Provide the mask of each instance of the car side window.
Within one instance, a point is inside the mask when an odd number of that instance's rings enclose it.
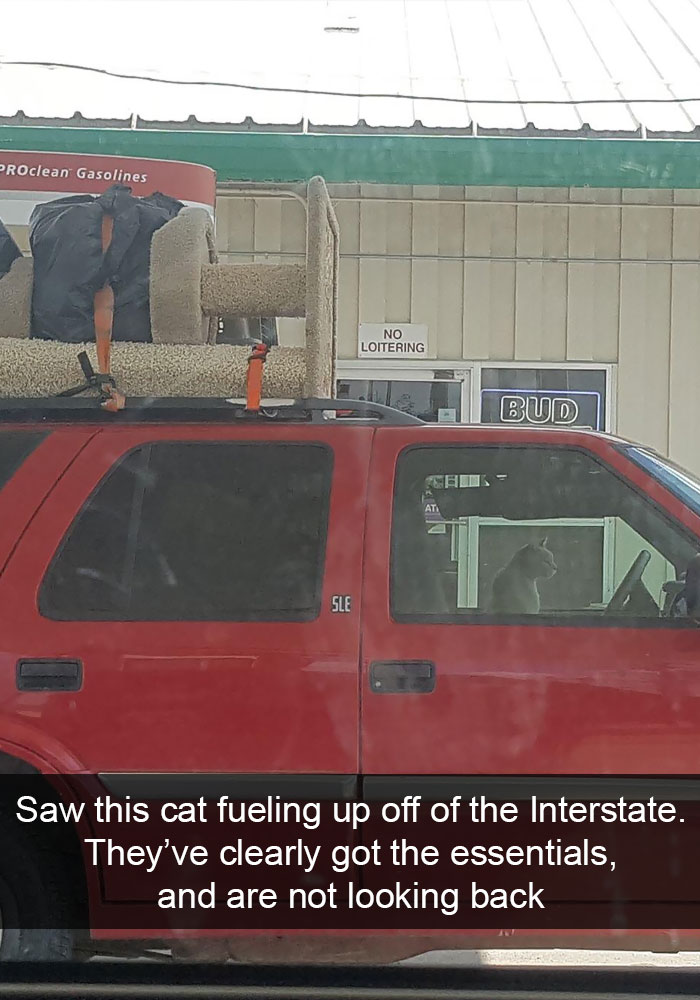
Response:
[[[396,620],[419,620],[425,616],[464,620],[470,617],[519,621],[546,620],[572,623],[581,617],[633,618],[649,621],[669,616],[687,568],[697,549],[692,539],[621,478],[586,452],[569,447],[410,447],[400,456],[397,470],[392,533],[391,608]]]
[[[123,458],[98,486],[77,517],[58,550],[39,590],[40,613],[57,620],[177,621],[196,620],[246,621],[309,620],[319,613],[333,453],[322,445],[259,443],[162,442],[140,447]]]
[[[0,489],[6,485],[26,459],[47,436],[44,431],[3,430],[0,434]]]

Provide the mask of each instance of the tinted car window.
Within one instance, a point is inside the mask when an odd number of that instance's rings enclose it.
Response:
[[[288,444],[162,443],[139,448],[123,459],[98,487],[77,518],[54,559],[40,591],[40,609],[46,616],[63,620],[305,620],[318,614],[332,463],[331,453],[325,447]]]
[[[480,614],[499,617],[545,615],[568,620],[585,615],[632,616],[646,621],[665,617],[696,549],[689,537],[614,473],[583,452],[562,448],[452,448],[411,448],[400,458],[394,509],[392,577],[392,609],[397,616]]]
[[[42,432],[20,431],[12,431],[0,432],[0,489],[6,485],[25,460],[44,439],[47,435]]]

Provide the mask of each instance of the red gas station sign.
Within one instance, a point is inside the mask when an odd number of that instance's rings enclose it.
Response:
[[[214,215],[216,184],[216,174],[210,167],[178,161],[84,154],[0,150],[0,218],[7,225],[27,225],[33,207],[38,203],[76,194],[100,195],[115,182],[130,187],[134,196],[141,197],[157,191],[175,198],[190,206],[204,207]]]

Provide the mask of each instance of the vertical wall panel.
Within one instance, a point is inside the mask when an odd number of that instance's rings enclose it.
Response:
[[[674,258],[683,258],[691,263],[674,263],[672,267],[671,286],[670,398],[669,417],[669,454],[671,458],[695,472],[700,473],[700,364],[700,192],[678,192],[677,199],[687,203],[694,201],[699,206],[694,208],[674,208],[673,213],[673,237],[672,252]]]
[[[254,237],[255,262],[280,263],[280,258],[274,254],[281,249],[282,233],[282,199],[270,198],[255,199]]]
[[[618,344],[620,265],[616,262],[620,256],[621,228],[621,210],[616,207],[595,207],[597,202],[619,202],[620,192],[616,190],[573,189],[570,193],[571,201],[589,203],[585,205],[572,205],[569,211],[569,257],[574,258],[585,258],[587,262],[570,261],[568,271],[567,308],[567,360],[613,362],[617,359]]]
[[[359,261],[355,256],[341,257],[339,280],[338,358],[353,358],[357,352],[357,336],[359,317]],[[352,255],[359,253],[360,211],[359,203],[355,201],[339,201],[334,204],[341,237],[341,253]],[[359,185],[337,185],[330,195],[351,198],[359,195]]]
[[[667,452],[668,440],[670,305],[671,266],[663,263],[645,263],[649,259],[657,261],[670,258],[672,230],[671,209],[646,207],[639,201],[650,193],[623,191],[623,201],[629,203],[622,211],[622,237],[621,246],[623,258],[633,258],[634,262],[623,261],[621,268],[618,394],[618,429],[621,434],[640,440],[663,452]]]
[[[364,260],[360,259],[359,276],[359,323],[381,323],[385,320],[386,304],[386,278],[387,262],[380,257],[386,254],[387,246],[387,205],[385,201],[374,200],[380,196],[380,186],[374,185],[370,187],[362,185],[360,189],[364,199],[360,205],[359,250],[361,254],[373,255]],[[355,333],[355,345],[352,353],[356,355],[357,345],[357,333]]]
[[[516,210],[513,205],[471,203],[468,199],[465,209],[464,234],[465,256],[485,258],[481,260],[465,260],[463,270],[464,298],[463,325],[463,356],[476,360],[512,360],[514,355],[515,309],[515,276]],[[516,193],[513,188],[466,188],[466,197],[507,201],[514,201]]]
[[[253,199],[221,197],[217,200],[216,213],[216,225],[217,245],[220,252],[231,252],[236,253],[236,259],[242,262],[253,261],[252,250],[254,246],[255,220],[255,204]]]
[[[516,265],[515,358],[521,360],[553,361],[566,356],[566,321],[567,263],[539,260],[520,260]],[[566,258],[568,237],[568,207],[542,205],[543,200],[555,200],[555,196],[546,189],[518,189],[518,200],[534,202],[518,205],[516,250],[518,257],[544,258],[549,257]],[[556,200],[562,200],[562,191],[557,191]]]
[[[444,204],[438,210],[438,251],[441,257],[438,272],[438,332],[439,338],[438,357],[448,359],[460,358],[462,354],[464,297],[463,262],[461,258],[464,253],[464,205]],[[464,188],[446,186],[440,189],[440,200],[449,202],[463,200]]]
[[[388,203],[386,221],[387,227],[386,250],[389,256],[386,265],[386,320],[398,323],[406,323],[411,321],[411,278],[412,206],[410,202],[412,191],[411,186],[391,186],[391,197],[397,199],[394,204]],[[391,259],[392,255],[404,257],[404,259]]]
[[[413,189],[414,197],[423,200],[423,203],[414,202],[412,217],[412,252],[414,256],[412,267],[411,290],[411,318],[413,323],[423,323],[428,325],[429,345],[431,356],[441,356],[438,340],[439,309],[438,294],[440,265],[436,259],[420,259],[423,255],[435,257],[439,252],[439,233],[440,211],[437,201],[440,191],[439,187],[420,186]]]
[[[281,204],[281,237],[280,248],[285,254],[285,259],[297,262],[303,262],[305,253],[306,233],[306,214],[304,206],[295,199],[282,199]],[[298,255],[293,258],[287,256],[290,252]]]

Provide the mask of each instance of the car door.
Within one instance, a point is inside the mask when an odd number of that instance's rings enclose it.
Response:
[[[200,426],[111,428],[97,433],[44,503],[15,550],[0,583],[2,705],[5,718],[22,718],[26,740],[56,768],[135,777],[153,772],[183,775],[199,772],[268,775],[337,779],[338,793],[358,771],[358,701],[359,611],[363,522],[371,429],[279,426],[240,428]],[[48,687],[34,692],[15,672],[20,661],[48,661]],[[83,678],[66,691],[66,662],[77,664]],[[300,798],[309,791],[296,783]]]
[[[695,515],[621,457],[609,441],[575,433],[446,428],[380,429],[374,449],[366,543],[367,559],[363,605],[362,770],[368,795],[382,776],[390,776],[391,795],[401,794],[399,775],[696,774],[700,738],[700,630],[687,620],[662,618],[663,588],[678,578],[699,546],[700,523]],[[545,537],[559,568],[555,576],[537,580],[543,603],[538,614],[490,610],[487,603],[495,575],[526,543],[538,547]],[[611,614],[605,608],[641,552],[648,552],[642,587],[635,583],[634,602]],[[472,598],[459,600],[459,580],[468,578],[473,568],[481,580]],[[416,792],[415,781],[408,780],[405,792]]]

